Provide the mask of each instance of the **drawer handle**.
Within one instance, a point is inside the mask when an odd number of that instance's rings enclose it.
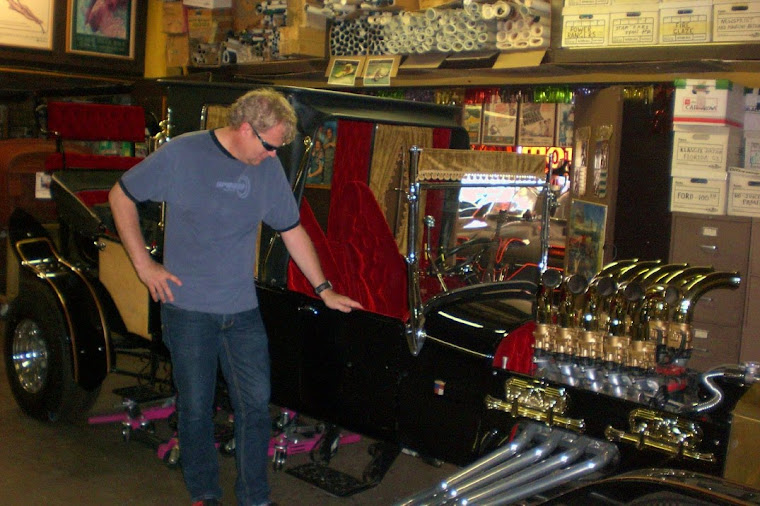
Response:
[[[700,248],[706,251],[716,252],[718,250],[718,246],[716,245],[703,244],[699,245]]]

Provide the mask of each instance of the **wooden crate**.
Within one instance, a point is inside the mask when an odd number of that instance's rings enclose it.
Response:
[[[309,56],[323,58],[327,56],[327,31],[306,27],[291,26],[293,27],[282,27],[278,30],[280,34],[279,49],[280,56]]]

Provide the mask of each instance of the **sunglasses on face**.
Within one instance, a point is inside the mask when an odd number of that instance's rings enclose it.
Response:
[[[263,139],[262,138],[253,125],[251,123],[250,127],[251,126],[253,132],[264,148],[266,150],[272,152],[272,151],[276,151],[279,147],[280,146],[275,146],[267,142]]]

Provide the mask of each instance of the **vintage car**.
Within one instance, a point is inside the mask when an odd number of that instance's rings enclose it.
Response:
[[[543,494],[547,498],[586,479],[642,468],[664,467],[750,480],[741,462],[757,450],[746,427],[741,431],[736,412],[758,401],[757,364],[735,364],[702,373],[687,368],[691,345],[690,323],[695,301],[709,290],[736,288],[740,276],[698,267],[626,260],[607,266],[590,281],[547,266],[551,196],[543,156],[471,151],[455,108],[324,91],[283,88],[299,115],[297,140],[278,152],[301,206],[301,220],[315,243],[325,272],[337,290],[358,299],[366,309],[346,314],[327,309],[287,254],[277,233],[261,228],[256,285],[270,340],[274,404],[388,443],[375,449],[373,465],[354,488],[379,480],[402,447],[428,458],[464,466],[456,476],[404,503],[427,504],[458,500],[464,503],[504,504]],[[4,356],[11,388],[20,407],[31,416],[51,421],[78,416],[90,407],[107,373],[119,369],[120,355],[146,349],[153,363],[164,362],[157,308],[135,276],[116,234],[102,196],[121,175],[121,170],[67,169],[54,172],[51,187],[61,221],[57,236],[22,209],[12,214],[10,239],[16,296],[8,310]],[[513,246],[505,236],[469,244],[478,254],[454,254],[459,193],[467,173],[508,185],[534,188],[546,195],[539,257],[505,276],[493,255]],[[228,105],[251,85],[162,80],[172,117],[172,135],[220,124]],[[308,182],[307,175],[314,140],[327,127],[338,133],[329,179]],[[157,203],[142,210],[143,229],[153,254],[161,258],[162,205]],[[302,472],[302,477],[325,482],[325,461]]]

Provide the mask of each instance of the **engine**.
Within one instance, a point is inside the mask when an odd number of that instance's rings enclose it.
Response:
[[[606,266],[589,281],[579,275],[563,276],[560,271],[547,270],[542,277],[536,313],[535,352],[536,375],[558,383],[602,393],[674,412],[698,412],[718,403],[721,391],[710,382],[713,376],[736,376],[737,380],[753,382],[758,374],[759,365],[753,363],[723,367],[700,377],[704,387],[712,394],[706,402],[699,399],[696,388],[688,388],[694,375],[687,369],[693,346],[692,317],[699,298],[709,291],[719,289],[737,289],[742,279],[737,272],[716,272],[712,268],[682,264],[664,264],[658,261],[622,260]]]

